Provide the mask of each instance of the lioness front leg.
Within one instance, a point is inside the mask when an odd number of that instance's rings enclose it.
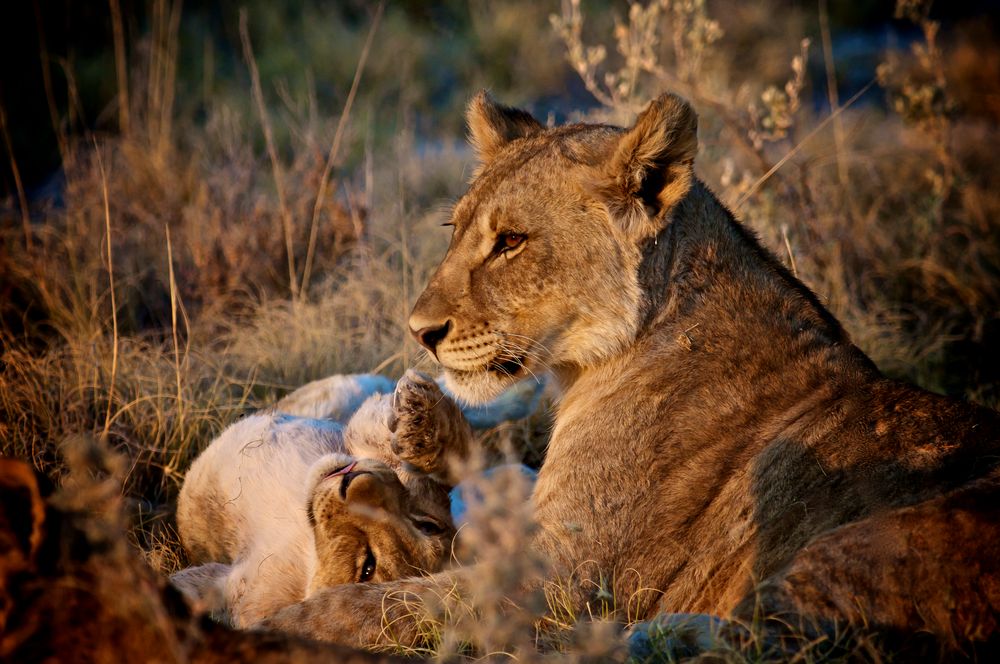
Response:
[[[453,471],[454,464],[468,459],[473,440],[472,429],[454,400],[445,395],[435,381],[411,369],[400,380],[393,395],[392,412],[387,425],[394,434],[392,449],[401,461],[424,473],[430,474],[446,484],[453,485],[460,481]]]
[[[347,584],[324,589],[297,603],[286,607],[253,627],[259,630],[285,632],[315,640],[367,648],[390,645],[421,646],[420,616],[428,613],[422,601],[433,588],[458,588],[465,584],[460,573],[446,572],[426,577],[420,577],[383,583],[365,583]]]
[[[254,629],[290,633],[314,640],[361,648],[399,647],[421,649],[432,647],[434,635],[444,626],[472,642],[483,636],[479,629],[481,617],[476,609],[476,587],[482,588],[485,570],[478,564],[463,568],[455,568],[431,575],[378,583],[352,583],[326,588],[295,604],[286,607],[255,625]],[[543,570],[535,570],[519,579],[517,586],[509,589],[508,600],[526,606],[541,603],[541,587],[546,574]]]

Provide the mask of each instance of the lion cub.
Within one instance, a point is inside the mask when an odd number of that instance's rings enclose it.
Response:
[[[410,371],[390,394],[370,395],[345,426],[321,416],[344,414],[345,401],[357,397],[359,382],[376,377],[334,377],[305,386],[277,404],[275,409],[251,415],[225,429],[191,465],[178,501],[178,523],[182,542],[194,566],[174,574],[171,581],[196,603],[237,627],[247,627],[325,587],[355,582],[384,581],[442,569],[455,531],[450,514],[443,450],[466,450],[472,433],[457,405],[442,393],[435,382]],[[391,389],[392,383],[385,379],[379,390]]]

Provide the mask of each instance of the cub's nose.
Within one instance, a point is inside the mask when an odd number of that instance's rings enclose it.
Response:
[[[451,321],[447,320],[442,324],[425,325],[418,328],[414,328],[414,322],[411,318],[410,329],[412,334],[419,343],[425,347],[436,356],[436,350],[437,346],[447,335],[450,330],[451,325]]]

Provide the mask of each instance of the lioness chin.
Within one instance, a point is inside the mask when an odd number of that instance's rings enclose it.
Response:
[[[862,625],[884,648],[904,648],[900,655],[978,653],[996,645],[1000,586],[1000,417],[996,412],[937,396],[883,377],[813,294],[753,237],[694,175],[697,117],[687,102],[668,94],[654,100],[629,129],[586,124],[547,128],[522,111],[498,105],[483,92],[470,103],[467,120],[480,165],[468,191],[454,208],[452,245],[411,314],[412,332],[446,369],[453,391],[471,401],[486,399],[522,376],[549,369],[563,388],[549,447],[533,496],[539,528],[532,545],[549,556],[555,573],[574,578],[574,603],[581,609],[596,591],[627,599],[629,618],[665,612],[711,613],[756,628],[779,653],[799,647],[795,635],[827,635]],[[442,584],[441,578],[328,590],[279,613],[268,625],[364,646],[379,642],[387,620],[397,640],[418,639],[412,606],[396,611],[382,602],[387,593]],[[476,574],[466,570],[444,579],[464,583]]]

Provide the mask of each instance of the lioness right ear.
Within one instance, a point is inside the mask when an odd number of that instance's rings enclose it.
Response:
[[[533,117],[528,112],[499,104],[483,89],[469,103],[466,115],[469,131],[470,141],[482,166],[488,164],[502,147],[513,140],[542,131],[544,127]]]
[[[652,101],[620,139],[609,160],[601,166],[598,176],[598,190],[604,199],[613,218],[621,224],[626,233],[638,237],[646,237],[657,233],[666,221],[669,212],[689,190],[693,179],[693,161],[697,151],[697,116],[689,104],[678,96],[667,93]]]

